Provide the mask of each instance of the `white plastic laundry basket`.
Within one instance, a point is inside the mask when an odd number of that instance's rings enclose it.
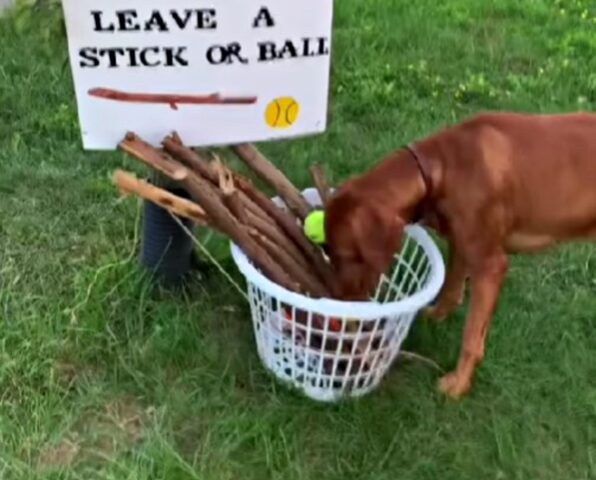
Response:
[[[323,401],[336,401],[344,397],[364,395],[376,387],[394,360],[417,313],[435,298],[444,280],[445,270],[440,251],[426,231],[417,225],[408,225],[406,229],[402,250],[396,254],[392,268],[382,278],[370,302],[346,302],[328,299],[314,299],[290,291],[272,282],[260,272],[236,245],[232,243],[232,257],[246,279],[258,353],[265,366],[279,379],[295,387],[312,399]],[[313,205],[321,205],[316,189],[306,189],[302,195]],[[279,199],[274,198],[277,205],[285,206]]]

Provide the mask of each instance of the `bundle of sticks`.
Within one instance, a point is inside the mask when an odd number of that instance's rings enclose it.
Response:
[[[211,159],[193,149],[186,147],[176,132],[164,138],[160,148],[154,147],[133,133],[128,133],[119,145],[120,149],[173,181],[190,195],[190,201],[143,180],[124,170],[116,170],[113,179],[122,195],[135,195],[158,205],[176,215],[217,231],[228,237],[238,245],[258,269],[272,281],[292,291],[316,298],[332,298],[332,270],[321,249],[307,238],[302,228],[304,220],[313,209],[300,192],[281,171],[277,168],[252,144],[242,144],[231,147],[232,151],[258,177],[274,189],[287,208],[281,208],[244,176],[228,167],[217,157]],[[288,319],[284,323],[284,330],[292,331],[291,324],[294,320],[299,329],[313,328],[308,347],[334,354],[340,350],[345,354],[357,354],[353,362],[343,359],[335,367],[325,359],[324,372],[349,370],[350,374],[371,369],[371,359],[377,354],[383,355],[386,344],[384,333],[386,320],[382,319],[373,333],[373,322],[363,323],[360,327],[357,319],[326,318],[317,314],[310,316],[305,311],[295,310],[293,316],[291,305],[271,305]],[[309,169],[324,206],[329,196],[330,192],[323,170],[317,164]],[[360,328],[361,340],[338,340],[342,332],[356,332]],[[325,340],[326,332],[331,332],[331,337]]]
[[[288,208],[281,208],[262,192],[246,177],[228,167],[217,157],[211,159],[184,144],[176,132],[164,138],[160,148],[155,148],[134,133],[128,133],[118,146],[121,150],[172,180],[190,195],[190,200],[175,195],[122,170],[117,170],[114,175],[114,181],[122,194],[139,196],[156,204],[176,215],[217,231],[230,238],[249,258],[258,269],[272,281],[292,291],[316,298],[331,297],[332,287],[331,269],[321,249],[310,241],[303,232],[302,223],[313,208],[286,176],[253,145],[243,144],[230,147],[234,154],[241,160],[262,180],[272,187]],[[330,193],[324,173],[319,166],[312,166],[310,171],[324,204]]]

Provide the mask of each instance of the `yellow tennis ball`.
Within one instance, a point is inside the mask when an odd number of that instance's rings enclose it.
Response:
[[[293,125],[297,121],[300,111],[300,105],[291,97],[279,97],[270,102],[267,106],[265,112],[265,119],[268,126],[272,128],[287,128]]]
[[[305,234],[313,243],[318,244],[325,244],[325,234],[324,223],[325,215],[323,210],[317,210],[312,212],[305,218],[304,225],[303,229]]]

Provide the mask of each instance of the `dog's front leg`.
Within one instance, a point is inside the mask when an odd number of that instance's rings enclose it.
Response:
[[[425,309],[424,315],[436,321],[442,321],[463,302],[467,270],[465,260],[455,243],[450,237],[448,243],[448,261],[445,281],[437,298],[433,305]]]
[[[439,384],[440,391],[451,397],[457,398],[465,394],[470,389],[476,366],[482,361],[485,351],[485,343],[491,320],[495,309],[502,284],[507,271],[508,261],[505,253],[494,253],[474,265],[470,265],[470,285],[471,301],[464,329],[463,340],[456,369],[441,378]]]

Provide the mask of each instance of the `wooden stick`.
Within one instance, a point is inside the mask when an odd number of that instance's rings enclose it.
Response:
[[[119,148],[130,155],[142,161],[147,165],[159,171],[173,180],[178,181],[184,180],[188,175],[188,169],[160,153],[150,145],[142,141],[133,133],[130,132],[126,134],[124,141],[120,142]]]
[[[189,219],[200,225],[207,226],[209,223],[206,213],[196,204],[186,199],[180,197],[137,178],[133,174],[117,169],[113,175],[113,180],[122,195],[129,195],[133,194],[143,199],[154,203],[169,211],[177,216]]]
[[[320,280],[306,269],[305,269],[290,255],[282,248],[264,235],[260,234],[256,229],[252,229],[251,233],[263,246],[276,261],[292,273],[292,277],[297,279],[306,293],[316,297],[329,297],[329,292],[327,287],[322,284]]]
[[[247,225],[249,224],[248,217],[243,205],[238,191],[234,185],[232,173],[223,165],[219,159],[212,165],[216,171],[219,178],[219,185],[220,189],[223,193],[223,200],[230,210],[242,224]]]
[[[194,170],[218,185],[224,193],[224,202],[242,223],[253,226],[261,233],[279,245],[290,255],[303,265],[307,265],[308,261],[304,254],[292,240],[291,236],[285,237],[283,232],[270,214],[271,211],[280,212],[279,207],[275,206],[272,201],[263,196],[266,202],[270,202],[270,211],[266,211],[247,195],[240,186],[250,183],[234,172],[233,178],[223,180],[229,170],[224,166],[219,158],[212,162],[208,161],[198,153],[185,146],[178,134],[174,133],[163,140],[162,144],[166,150]],[[238,193],[233,194],[225,195],[228,188]],[[305,243],[310,246],[310,242],[305,238]],[[294,233],[300,230],[296,226]]]
[[[235,187],[233,173],[224,165],[218,157],[210,165],[211,169],[217,172],[219,179],[219,185],[221,190],[224,194],[224,200],[230,209],[243,224],[252,226],[276,245],[283,250],[306,270],[310,268],[304,254],[275,222],[269,222],[264,220],[261,215],[249,210],[245,210],[240,197],[237,193],[242,193]]]
[[[242,202],[246,210],[250,212],[264,222],[267,223],[273,227],[277,226],[276,225],[275,221],[260,207],[241,190],[237,189]]]
[[[289,208],[301,221],[309,214],[312,209],[311,207],[298,190],[278,168],[273,165],[256,147],[250,144],[241,144],[232,147],[233,152],[253,170],[259,176],[273,187]]]
[[[305,269],[311,269],[312,266],[305,255],[284,233],[277,225],[272,225],[263,221],[260,217],[256,216],[251,212],[247,210],[247,224],[269,239],[274,243],[282,248]]]
[[[189,95],[136,93],[120,91],[106,88],[93,88],[88,91],[88,95],[97,98],[122,102],[168,104],[172,109],[177,110],[179,104],[210,105],[251,105],[256,103],[257,97],[253,96],[241,97],[223,97],[218,93],[206,95]]]
[[[325,207],[328,201],[331,191],[324,171],[322,167],[318,165],[312,165],[309,170],[315,186],[319,194],[323,207]]]
[[[158,157],[157,165],[166,166],[164,172],[183,172],[181,184],[196,202],[200,204],[208,216],[213,227],[229,237],[237,244],[263,273],[273,281],[292,291],[301,292],[300,284],[291,277],[250,234],[247,228],[238,222],[227,207],[222,202],[220,197],[221,193],[208,181],[202,177],[192,172],[174,160],[160,154],[152,147],[134,134],[129,133],[121,144],[123,150],[129,152],[138,159],[152,166]]]
[[[175,132],[172,135],[165,137],[162,143],[164,149],[174,157],[179,160],[190,168],[215,184],[219,182],[218,172],[214,169],[209,161],[183,144],[179,136]]]
[[[204,158],[200,154],[185,146],[177,133],[173,134],[165,138],[162,143],[166,151],[193,170],[209,180],[214,184],[218,186],[219,182],[218,173],[211,162]],[[274,224],[274,222],[267,213],[252,200],[247,197],[245,193],[241,191],[239,194],[240,199],[246,210],[250,210],[257,215],[264,221]]]
[[[136,134],[128,132],[124,141],[119,144],[119,148],[135,158],[181,184],[188,180],[188,176],[197,175],[191,170],[166,153],[166,152],[159,151],[148,143],[142,141]],[[223,193],[217,188],[211,188],[210,193],[220,197],[223,202]],[[214,182],[216,186],[218,182],[218,175],[214,172]]]
[[[220,159],[216,158],[212,165],[213,170],[217,172],[220,188],[224,195],[224,200],[230,209],[243,224],[254,227],[251,232],[279,264],[296,279],[307,292],[318,296],[327,295],[328,291],[319,279],[310,272],[310,267],[303,254],[283,232],[275,225],[269,224],[253,214],[247,214],[238,196],[231,171],[224,166]]]
[[[257,189],[247,180],[239,176],[235,176],[235,185],[264,210],[275,221],[307,256],[323,281],[328,286],[332,285],[333,279],[332,271],[330,266],[326,261],[320,249],[311,243],[289,212],[280,208],[270,199]]]

